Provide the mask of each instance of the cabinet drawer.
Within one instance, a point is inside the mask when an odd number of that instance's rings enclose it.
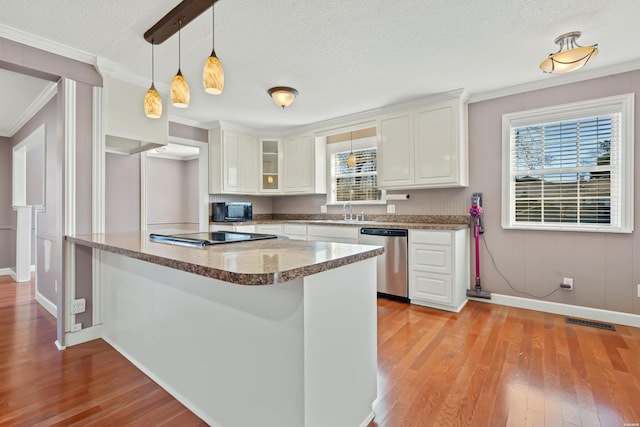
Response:
[[[355,227],[331,226],[308,225],[307,230],[307,236],[309,241],[322,241],[348,243],[358,243],[359,233],[359,228]]]
[[[284,224],[284,234],[287,235],[302,235],[306,236],[307,234],[307,225],[305,224]]]
[[[257,233],[268,234],[272,234],[279,235],[283,234],[283,229],[281,224],[257,224],[255,227]]]
[[[410,289],[410,299],[414,299],[446,304],[451,304],[453,300],[453,292],[452,279],[450,275],[445,275],[413,271],[411,274]]]
[[[423,231],[409,230],[409,239],[410,243],[422,243],[440,245],[452,245],[452,233],[449,231]]]
[[[424,244],[418,244],[414,243],[410,245],[410,270],[416,270],[425,271],[443,274],[452,274],[452,261],[451,246]]]

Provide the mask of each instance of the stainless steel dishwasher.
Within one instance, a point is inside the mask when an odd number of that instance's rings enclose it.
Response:
[[[384,254],[377,257],[377,290],[380,295],[408,301],[407,259],[408,247],[408,231],[405,229],[361,228],[360,233],[359,243],[381,246],[385,248]]]

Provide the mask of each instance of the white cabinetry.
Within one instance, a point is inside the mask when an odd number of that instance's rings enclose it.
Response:
[[[257,138],[244,133],[222,127],[218,127],[209,130],[209,192],[213,194],[256,194],[258,190],[258,145]]]
[[[466,292],[469,282],[469,252],[468,229],[452,231],[435,231],[409,230],[409,297],[412,303],[456,312],[460,311],[466,302]]]
[[[320,193],[326,193],[326,153],[324,144],[316,143],[314,136],[304,135],[285,138],[283,145],[283,169],[284,181],[283,192],[291,194]]]
[[[307,224],[284,224],[283,230],[283,234],[293,240],[300,240],[307,241]]]
[[[378,118],[379,178],[379,187],[386,189],[435,188],[468,186],[468,153],[466,129],[466,105],[458,97],[421,107],[386,115]]]
[[[313,225],[307,225],[307,241],[319,241],[358,244],[360,227]]]
[[[267,234],[282,235],[283,233],[283,225],[281,224],[258,224],[256,225],[255,226],[255,231],[256,233]]]
[[[237,232],[256,233],[256,225],[238,225],[216,224],[210,224],[210,231],[233,231]]]
[[[277,139],[262,139],[260,142],[260,193],[278,193],[282,192],[282,170],[283,156],[282,141]]]

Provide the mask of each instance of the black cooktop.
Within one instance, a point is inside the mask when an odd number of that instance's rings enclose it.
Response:
[[[150,240],[155,242],[195,247],[203,247],[211,245],[237,242],[250,241],[269,239],[274,239],[279,236],[268,234],[250,233],[226,231],[215,231],[211,232],[203,232],[167,235],[153,233],[149,235]]]

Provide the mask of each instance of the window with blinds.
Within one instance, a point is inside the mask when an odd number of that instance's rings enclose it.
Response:
[[[625,128],[624,105],[619,103],[600,105],[601,101],[566,106],[566,110],[552,111],[542,115],[538,109],[527,118],[527,112],[506,115],[508,122],[508,158],[503,159],[508,173],[508,181],[505,186],[508,212],[503,211],[503,226],[514,228],[561,229],[566,230],[631,232],[629,205],[633,205],[632,194],[629,190],[633,168],[626,157],[633,148],[633,134]]]
[[[335,202],[352,202],[375,201],[381,200],[382,196],[382,192],[377,187],[377,148],[365,148],[367,149],[352,150],[355,157],[355,163],[354,167],[349,167],[347,161],[350,151],[333,153],[331,158],[333,175],[332,185],[335,196]]]

